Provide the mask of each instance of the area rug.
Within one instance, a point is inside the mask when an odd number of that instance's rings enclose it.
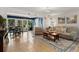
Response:
[[[67,39],[58,38],[60,39],[55,42],[51,41],[50,41],[46,39],[41,36],[38,36],[40,37],[36,37],[43,40],[45,40],[43,41],[50,45],[55,47],[58,53],[59,52],[75,52],[75,49],[79,42],[75,41],[65,40]]]

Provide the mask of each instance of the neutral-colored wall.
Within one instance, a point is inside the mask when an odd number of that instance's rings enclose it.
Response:
[[[74,11],[76,12],[68,12],[64,14],[53,16],[52,17],[52,21],[53,21],[55,26],[62,26],[66,24],[58,24],[58,17],[71,17],[75,15],[78,15],[77,22],[76,24],[68,24],[65,26],[75,26],[79,28],[79,12],[77,11],[78,12]],[[45,20],[46,21],[45,24],[46,22],[45,26],[48,27],[50,25],[48,24],[52,25],[49,23],[51,23],[49,19]]]

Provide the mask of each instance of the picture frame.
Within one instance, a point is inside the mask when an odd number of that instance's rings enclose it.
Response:
[[[65,17],[58,17],[58,24],[65,24]]]
[[[77,15],[75,15],[71,17],[66,17],[67,21],[67,24],[76,24],[77,22]]]

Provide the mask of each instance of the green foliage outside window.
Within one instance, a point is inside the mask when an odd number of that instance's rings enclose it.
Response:
[[[5,28],[6,23],[6,19],[1,16],[0,17],[0,27]]]

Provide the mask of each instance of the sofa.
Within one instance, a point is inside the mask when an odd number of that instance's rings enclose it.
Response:
[[[79,28],[72,26],[57,26],[53,27],[52,31],[58,32],[59,33],[59,37],[64,39],[71,40],[75,40],[79,39]]]
[[[35,27],[35,35],[42,35],[43,33],[43,29],[39,27]]]

